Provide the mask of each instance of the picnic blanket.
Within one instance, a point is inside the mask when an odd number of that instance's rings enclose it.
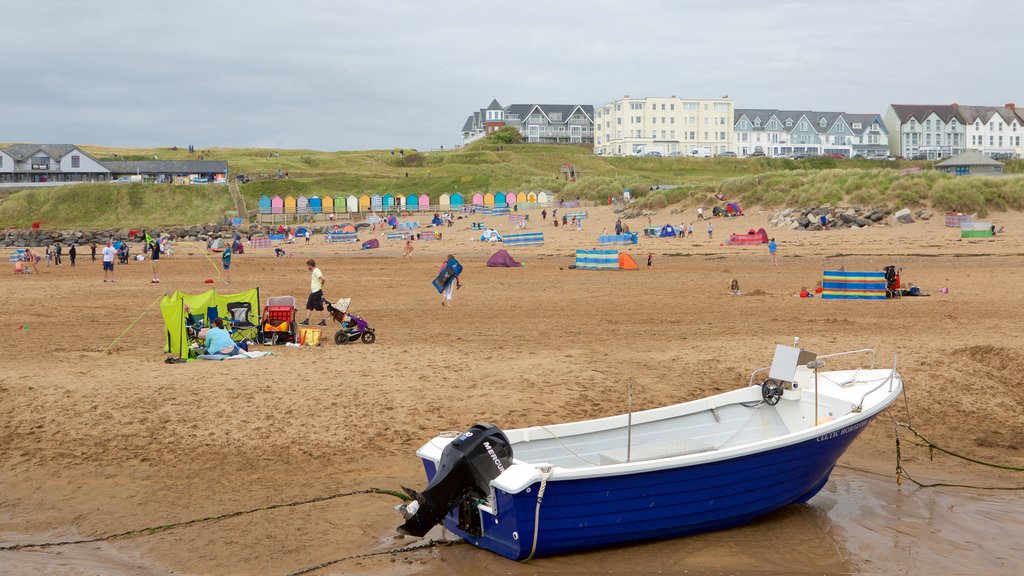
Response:
[[[199,355],[196,359],[203,360],[222,360],[241,359],[258,358],[273,354],[269,351],[240,351],[240,353],[236,355],[212,354],[207,354]]]

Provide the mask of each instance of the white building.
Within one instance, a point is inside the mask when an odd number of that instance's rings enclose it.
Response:
[[[720,99],[682,99],[676,96],[666,97],[634,98],[626,97],[595,108],[594,139],[594,154],[619,156],[638,155],[657,152],[662,155],[684,155],[695,153],[711,155],[734,150],[733,103],[727,96]]]
[[[960,154],[967,150],[975,150],[989,157],[1004,158],[1021,157],[1024,152],[1021,135],[1024,128],[1024,117],[1011,102],[1004,107],[947,105],[890,105],[885,117],[885,123],[891,135],[890,146],[893,155],[916,159],[935,159],[946,158]]]
[[[742,156],[759,155],[778,157],[795,155],[814,156],[838,154],[848,158],[854,156],[872,157],[888,155],[888,135],[881,117],[877,114],[852,114],[840,112],[789,111],[770,109],[736,109],[735,116],[736,153]]]

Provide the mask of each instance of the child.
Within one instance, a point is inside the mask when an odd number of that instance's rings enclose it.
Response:
[[[731,283],[730,290],[731,295],[736,296],[741,296],[738,280],[734,278]]]
[[[653,257],[652,253],[649,253],[647,259],[647,266],[649,270],[652,266],[653,261]]]

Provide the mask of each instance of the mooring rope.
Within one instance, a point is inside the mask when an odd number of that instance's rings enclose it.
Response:
[[[538,492],[535,513],[535,518],[531,551],[527,558],[523,559],[522,562],[525,563],[533,559],[536,551],[539,531],[539,518],[542,500],[546,489],[546,484],[552,473],[552,467],[544,467],[540,469],[540,475],[541,483]]]
[[[407,500],[408,496],[393,490],[374,488],[369,488],[360,490],[333,494],[295,502],[275,504],[257,508],[201,518],[164,525],[126,531],[99,537],[75,540],[41,543],[29,543],[6,545],[0,546],[0,551],[17,550],[32,548],[46,548],[70,545],[101,542],[122,538],[137,536],[150,535],[182,527],[227,519],[258,512],[321,502],[344,497],[363,494],[382,494],[394,496],[403,500]]]
[[[922,483],[911,476],[902,463],[901,439],[899,433],[900,428],[906,429],[925,443],[908,442],[916,446],[929,449],[929,458],[933,460],[935,450],[960,459],[976,464],[1011,471],[1024,471],[1024,467],[1018,467],[984,461],[964,455],[942,447],[928,439],[908,424],[899,422],[894,420],[896,463],[896,477],[898,485],[902,485],[902,478],[906,478],[919,487],[923,488],[938,487],[954,487],[989,490],[1024,490],[1024,486],[986,486],[938,482],[932,483]]]
[[[104,349],[97,355],[98,358],[103,356],[107,352],[149,311],[152,307],[158,303],[167,295],[162,294],[152,303],[136,318]]]
[[[351,560],[383,555],[394,555],[407,552],[434,547],[440,545],[449,546],[463,542],[460,540],[456,541],[442,540],[431,540],[399,548],[374,552],[362,553],[322,562],[290,573],[286,576],[298,576],[319,570],[338,563]]]

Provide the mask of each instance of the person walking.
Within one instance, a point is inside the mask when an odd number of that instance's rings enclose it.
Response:
[[[457,275],[449,281],[445,288],[442,291],[442,297],[441,302],[442,306],[452,306],[453,290],[462,288],[461,287],[460,277]],[[456,262],[454,255],[449,254],[439,270],[439,275],[447,267],[449,262]]]
[[[160,244],[155,240],[150,242],[148,247],[150,252],[152,273],[151,283],[160,283],[158,271],[158,262],[160,258]]]
[[[309,229],[307,228],[304,234],[305,239],[305,243],[307,246],[310,242],[311,234]]]
[[[308,327],[310,317],[313,310],[317,310],[320,314],[321,319],[317,325],[326,327],[327,323],[325,317],[323,300],[324,300],[322,288],[326,281],[320,269],[317,267],[314,259],[309,259],[306,263],[308,269],[311,273],[310,293],[306,305],[306,317],[300,324]]]
[[[48,268],[51,264],[53,257],[53,251],[51,245],[47,245],[45,248],[46,265]]]
[[[77,251],[76,244],[72,244],[69,249],[68,255],[69,255],[70,266],[75,268],[76,263]]]
[[[774,238],[771,238],[768,246],[770,257],[770,262],[772,266],[777,266],[777,244]]]
[[[230,269],[232,257],[233,250],[231,246],[225,248],[222,256],[222,266],[224,271],[225,283],[230,284],[231,283],[230,276]]]
[[[411,255],[414,248],[411,242],[411,238],[407,238],[406,241],[402,258],[404,260],[407,256],[411,261]]]
[[[62,247],[61,243],[54,243],[54,261],[56,266],[61,266]]]
[[[94,242],[92,242],[90,247],[91,255],[91,261],[94,262],[96,261],[97,249],[97,244]]]
[[[713,227],[711,222],[709,222],[707,226],[707,233],[710,240],[713,236]]]
[[[114,248],[112,240],[108,240],[102,251],[102,265],[104,273],[104,278],[103,282],[107,282],[109,273],[110,282],[114,282],[113,276],[114,272],[114,260],[118,250]]]

